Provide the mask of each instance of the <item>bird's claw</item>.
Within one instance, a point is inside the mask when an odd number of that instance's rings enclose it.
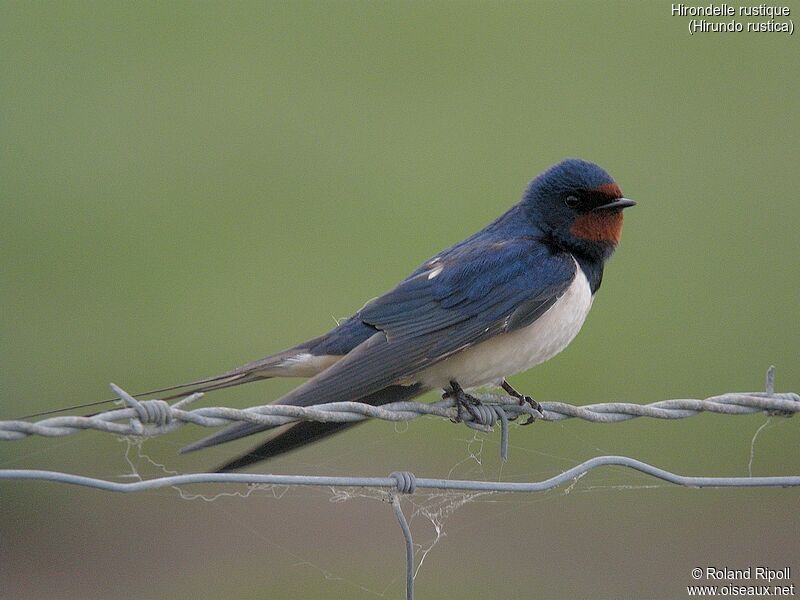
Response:
[[[542,407],[536,400],[529,396],[526,395],[519,399],[521,407],[527,404],[535,411],[542,413]],[[528,415],[528,419],[524,422],[521,423],[521,425],[526,426],[531,424],[535,422],[536,417],[532,415]]]
[[[501,387],[512,396],[518,399],[520,407],[527,404],[535,411],[541,414],[542,412],[542,408],[540,404],[530,396],[522,394],[512,387],[507,381],[503,380]],[[528,419],[520,425],[529,425],[535,422],[536,419],[534,415],[528,415]],[[514,420],[518,417],[515,417],[509,420]]]
[[[452,389],[444,392],[442,396],[443,399],[452,398],[455,402],[457,413],[455,419],[451,418],[451,422],[455,423],[459,423],[463,422],[463,417],[465,409],[471,415],[473,420],[480,420],[480,416],[475,407],[482,404],[479,399],[465,392],[458,383],[453,381],[451,384]]]

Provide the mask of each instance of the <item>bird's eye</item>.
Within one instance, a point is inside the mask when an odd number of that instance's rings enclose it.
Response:
[[[571,208],[575,208],[579,205],[580,201],[578,197],[574,195],[569,195],[564,199],[564,203],[569,207]]]

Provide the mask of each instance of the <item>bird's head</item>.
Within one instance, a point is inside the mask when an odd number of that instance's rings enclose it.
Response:
[[[624,198],[620,188],[607,172],[595,164],[577,159],[567,159],[552,167],[534,179],[527,188],[522,203],[533,222],[551,240],[574,253],[584,254],[597,259],[608,258],[619,241],[623,222],[623,209],[635,205],[632,200]]]

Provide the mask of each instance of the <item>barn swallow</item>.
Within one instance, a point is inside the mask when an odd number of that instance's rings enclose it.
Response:
[[[157,391],[161,392],[187,388],[172,398],[277,377],[310,378],[278,400],[278,404],[305,406],[342,401],[356,401],[376,405],[412,399],[438,388],[467,408],[474,399],[463,390],[486,385],[499,385],[520,399],[529,399],[510,387],[505,378],[544,362],[562,351],[579,332],[601,283],[604,266],[618,244],[623,222],[623,209],[634,205],[605,170],[590,162],[568,158],[532,180],[518,203],[481,231],[430,258],[393,289],[372,301],[328,333],[221,375]],[[234,470],[284,453],[351,427],[352,423],[300,422],[218,468],[219,472]],[[272,426],[239,422],[180,450],[187,452],[227,442],[267,430]]]

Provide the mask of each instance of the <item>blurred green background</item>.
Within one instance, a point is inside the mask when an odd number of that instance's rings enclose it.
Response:
[[[109,380],[135,391],[214,374],[321,333],[405,276],[421,261],[475,231],[515,203],[529,178],[568,155],[602,164],[640,205],[627,214],[623,238],[583,332],[564,354],[512,382],[541,400],[641,402],[761,389],[767,365],[776,364],[779,391],[800,391],[800,210],[796,190],[800,101],[798,40],[780,33],[688,35],[686,18],[670,17],[670,2],[434,3],[1,3],[0,8],[0,253],[1,258],[0,419],[106,397]],[[124,496],[41,483],[4,482],[0,488],[0,594],[9,598],[402,598],[403,543],[389,505],[364,497],[337,504],[330,490],[272,490],[202,502],[172,490]],[[569,489],[528,497],[495,495],[476,498],[452,512],[460,497],[406,499],[417,543],[427,546],[438,537],[424,513],[442,511],[445,535],[427,556],[416,580],[420,598],[682,598],[693,566],[791,566],[798,573],[798,490],[690,490],[673,488],[624,470],[589,473]],[[601,426],[575,422],[512,429],[510,462],[500,467],[497,434],[484,436],[431,418],[400,426],[376,422],[259,468],[272,472],[377,475],[404,468],[421,476],[516,480],[543,479],[596,454],[625,454],[691,475],[800,474],[800,422],[757,415]],[[136,468],[143,476],[204,470],[252,442],[179,458],[174,450],[206,432],[187,428],[137,449],[101,433],[0,444],[0,467],[53,469],[117,479]],[[292,382],[269,382],[206,396],[205,405],[247,406],[277,398]],[[184,494],[248,491],[210,486]]]

